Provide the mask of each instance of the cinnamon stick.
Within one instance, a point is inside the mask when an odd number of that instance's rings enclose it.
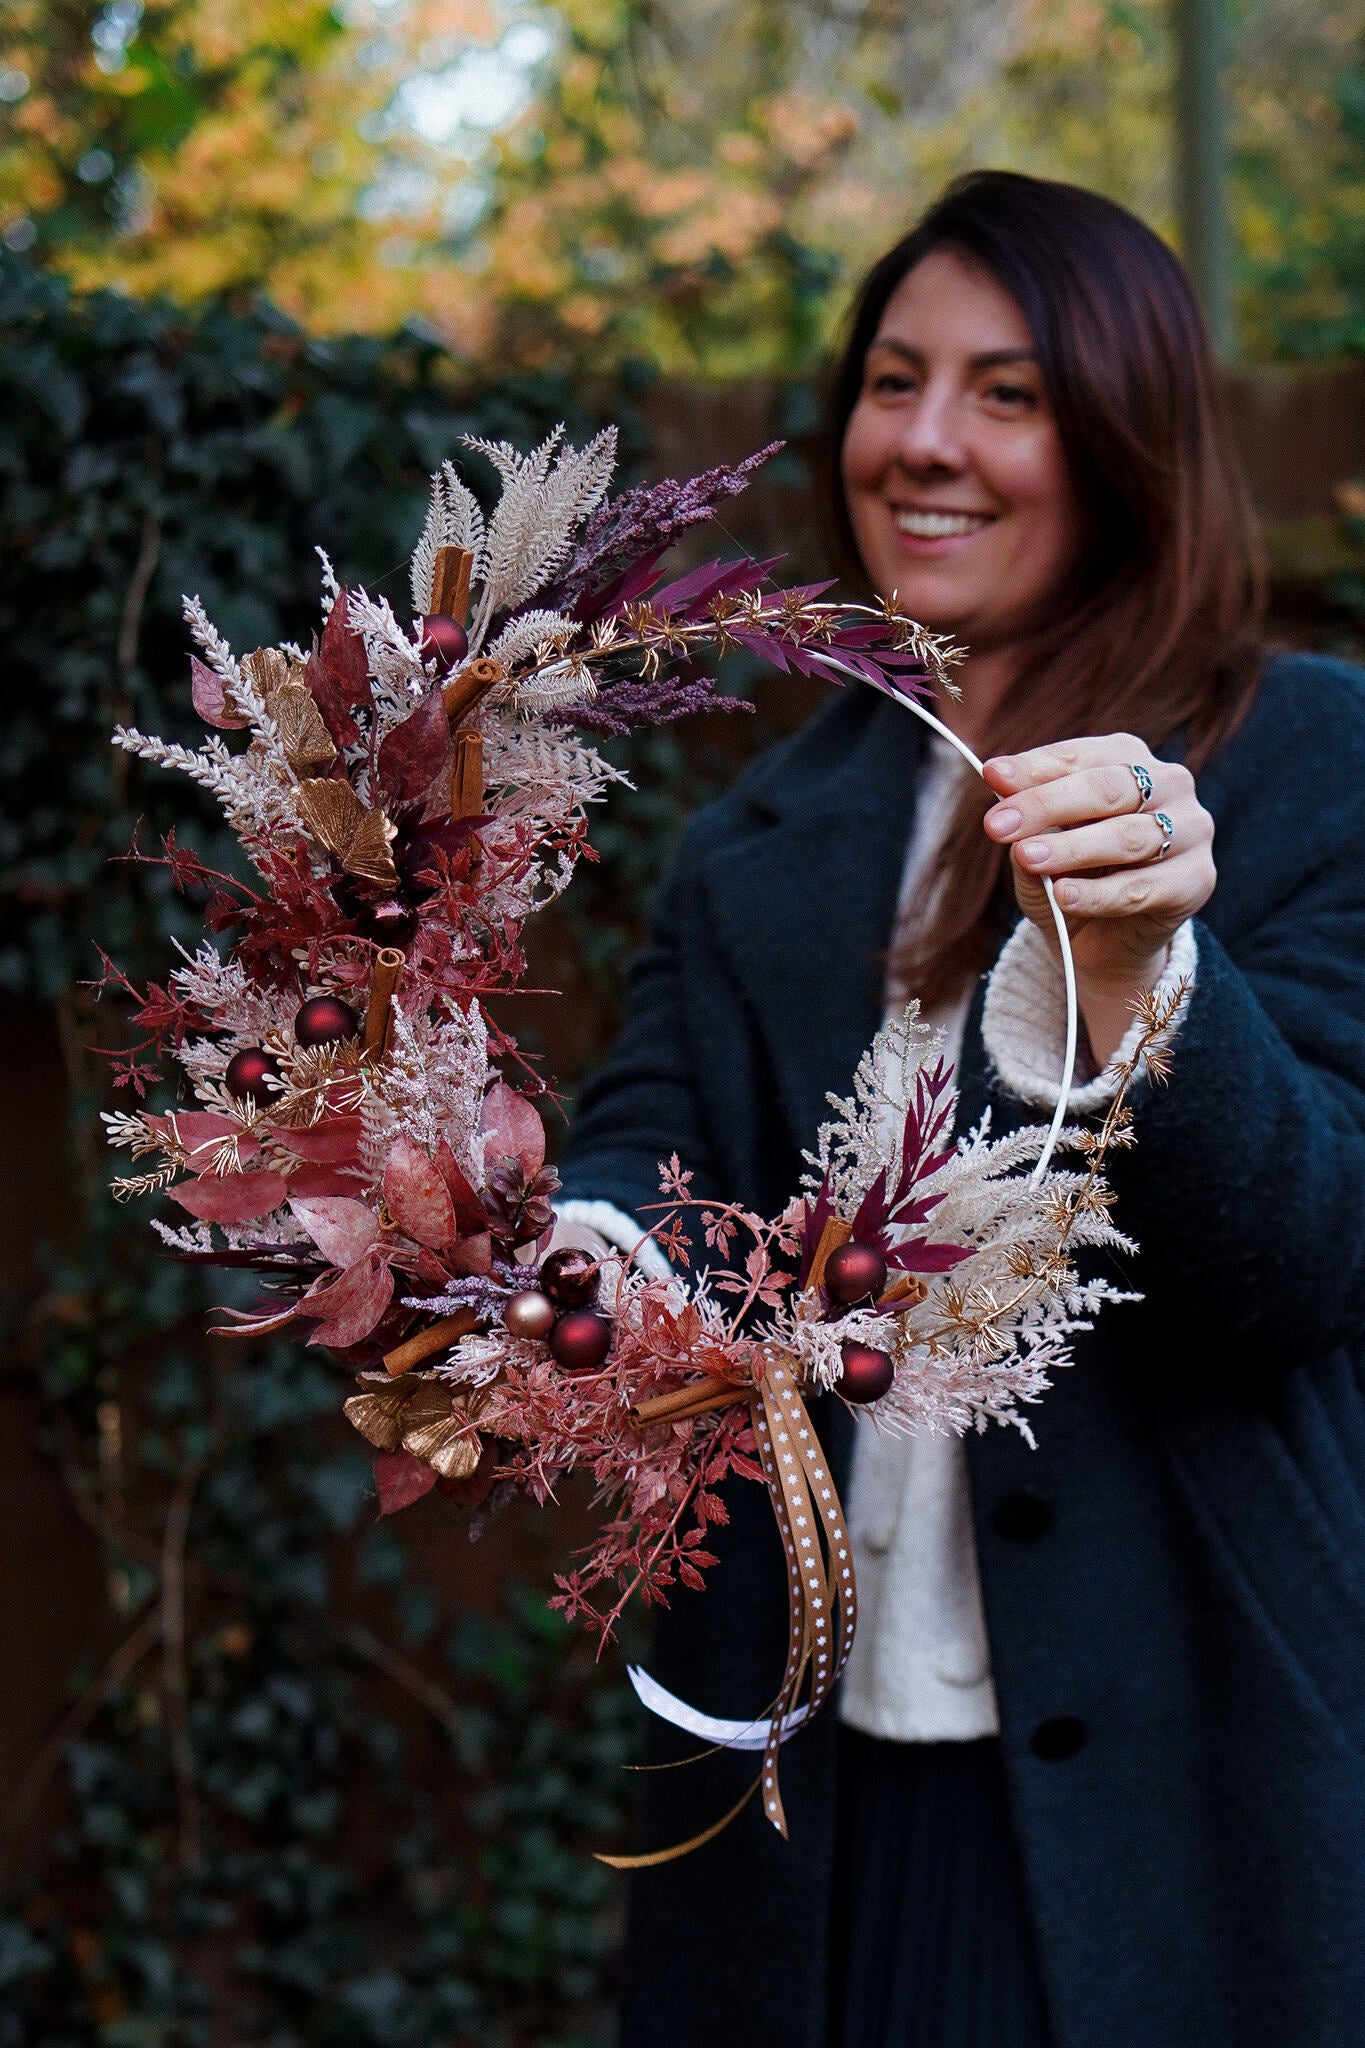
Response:
[[[462,730],[455,735],[452,760],[450,811],[452,820],[477,816],[482,812],[484,789],[482,734],[475,730]]]
[[[461,625],[466,624],[473,559],[472,550],[447,544],[438,550],[433,570],[432,589],[432,613],[455,619]]]
[[[405,957],[399,949],[385,947],[377,953],[363,1030],[362,1045],[363,1057],[381,1059],[386,1049],[391,1021],[392,1001],[402,975]]]
[[[923,1301],[928,1295],[928,1286],[922,1278],[902,1273],[885,1288],[876,1305],[880,1307],[888,1304],[903,1305],[913,1305]]]
[[[443,699],[452,728],[492,687],[506,679],[501,662],[482,656],[472,661],[443,686]]]
[[[850,1240],[852,1233],[851,1225],[835,1215],[827,1219],[818,1243],[806,1285],[807,1291],[815,1293],[821,1285],[826,1264],[832,1252]]]
[[[633,1406],[629,1412],[633,1426],[642,1428],[686,1419],[753,1399],[754,1389],[716,1378],[708,1378],[668,1394],[654,1397]]]
[[[465,1308],[436,1322],[384,1355],[383,1363],[390,1377],[397,1378],[428,1357],[443,1349],[476,1327],[479,1319],[477,1311],[472,1308]]]

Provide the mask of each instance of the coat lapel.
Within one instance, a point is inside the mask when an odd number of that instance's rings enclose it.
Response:
[[[924,730],[910,713],[867,691],[871,707],[847,706],[851,716],[812,731],[814,758],[804,776],[785,775],[750,798],[757,831],[718,851],[706,873],[713,930],[766,1040],[783,1114],[799,1147],[810,1144],[827,1111],[827,1092],[847,1092],[854,1069],[881,1022],[886,958],[913,812]]]

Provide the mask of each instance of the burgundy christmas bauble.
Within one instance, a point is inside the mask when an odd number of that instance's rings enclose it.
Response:
[[[871,1403],[881,1398],[889,1391],[894,1379],[894,1365],[890,1355],[883,1351],[848,1339],[841,1346],[843,1369],[836,1391],[855,1404]]]
[[[591,1308],[574,1308],[561,1316],[550,1333],[548,1341],[551,1354],[564,1369],[570,1371],[587,1371],[595,1369],[604,1362],[611,1347],[612,1329],[608,1320]]]
[[[294,1032],[297,1043],[306,1048],[318,1047],[358,1036],[361,1022],[356,1011],[346,1002],[336,996],[320,995],[309,999],[302,1004],[294,1021]]]
[[[235,1097],[259,1103],[267,1100],[270,1093],[267,1082],[279,1076],[279,1062],[261,1048],[251,1047],[239,1051],[231,1059],[226,1067],[225,1082],[228,1092]]]
[[[600,1265],[588,1250],[578,1247],[565,1247],[549,1254],[540,1266],[537,1285],[562,1309],[586,1307],[597,1299],[600,1281]]]
[[[554,1326],[557,1312],[554,1304],[547,1295],[536,1289],[525,1289],[511,1296],[505,1304],[502,1317],[504,1326],[511,1335],[518,1338],[537,1340],[545,1338]]]
[[[458,621],[444,615],[426,615],[422,621],[423,632],[419,650],[425,660],[435,659],[441,672],[447,672],[467,655],[469,644],[466,629]]]
[[[884,1257],[875,1246],[852,1239],[829,1254],[823,1276],[823,1286],[836,1303],[847,1305],[879,1297],[886,1284],[887,1265]]]

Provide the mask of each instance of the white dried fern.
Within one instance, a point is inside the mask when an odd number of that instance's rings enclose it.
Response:
[[[497,468],[504,484],[502,494],[488,526],[483,552],[482,587],[470,641],[477,651],[494,616],[528,600],[566,560],[577,525],[597,507],[606,493],[615,465],[616,430],[605,428],[581,451],[563,443],[562,424],[531,455],[523,455],[509,443],[466,437],[466,445],[484,454]]]
[[[460,479],[453,464],[447,459],[431,477],[429,506],[423,531],[411,560],[411,588],[414,610],[419,616],[431,613],[434,572],[438,551],[444,546],[456,546],[470,550],[474,558],[473,573],[476,578],[481,574],[485,532],[483,516],[477,500]]]

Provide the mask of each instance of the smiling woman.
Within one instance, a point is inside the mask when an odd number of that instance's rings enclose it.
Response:
[[[1116,1219],[1142,1246],[1131,1276],[1145,1299],[1076,1337],[1074,1357],[1021,1436],[891,1439],[840,1412],[814,1416],[848,1514],[861,1617],[841,1690],[840,1722],[801,1729],[782,1764],[791,1842],[743,1819],[685,1863],[641,1872],[631,1901],[623,2044],[640,2048],[1343,2048],[1365,2007],[1365,1341],[1365,852],[1365,678],[1338,663],[1263,654],[1255,541],[1197,308],[1177,259],[1137,219],[1093,193],[986,172],[956,184],[866,280],[832,389],[830,505],[854,577],[965,647],[960,698],[937,712],[981,756],[989,789],[870,691],[844,693],[690,826],[660,899],[620,1045],[585,1091],[565,1170],[566,1218],[635,1243],[661,1157],[678,1154],[699,1193],[774,1211],[880,1017],[918,994],[958,1064],[958,1132],[1015,1130],[1058,1106],[1065,1011],[1043,880],[1066,910],[1091,1071],[1068,1099],[1078,1119],[1106,1108],[1136,999],[1163,992],[1179,1007],[1170,1086],[1135,1098],[1136,1149],[1115,1170]],[[713,1533],[723,1563],[703,1604],[680,1594],[659,1621],[650,1674],[720,1718],[774,1696],[786,1649],[783,1558],[739,1491],[723,1492],[730,1520]],[[643,1779],[641,1846],[684,1840],[727,1802],[724,1757]]]

